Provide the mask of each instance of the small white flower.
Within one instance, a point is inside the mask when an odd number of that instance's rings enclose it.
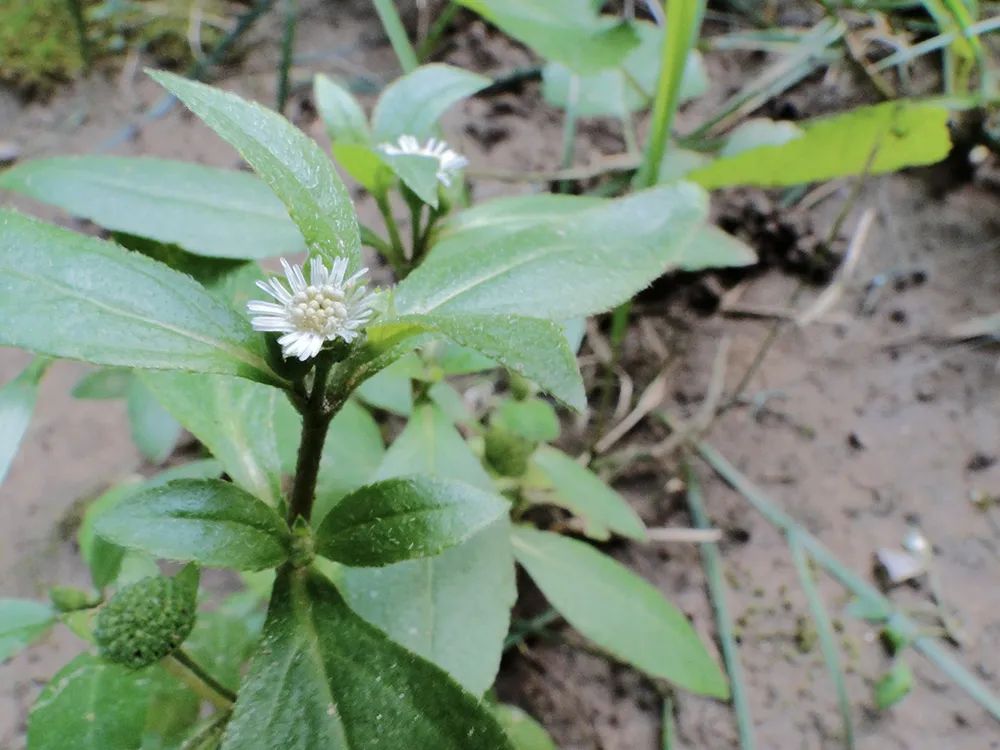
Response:
[[[436,158],[438,162],[437,179],[446,186],[450,186],[452,176],[468,164],[468,160],[450,148],[446,142],[431,137],[426,144],[421,145],[417,138],[411,135],[404,135],[399,137],[397,144],[389,143],[383,144],[378,148],[388,155],[416,155]]]
[[[277,278],[257,282],[257,286],[278,302],[250,301],[247,306],[253,329],[264,332],[276,332],[284,334],[278,339],[284,358],[295,357],[303,362],[316,356],[326,342],[340,339],[349,343],[359,336],[362,329],[375,314],[373,307],[377,295],[367,292],[360,280],[368,271],[364,268],[345,280],[348,262],[346,258],[336,258],[329,272],[320,258],[310,259],[310,277],[307,283],[300,265],[291,265],[282,257],[281,262],[291,291]]]

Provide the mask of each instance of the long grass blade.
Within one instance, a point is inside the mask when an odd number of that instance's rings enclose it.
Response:
[[[407,73],[418,67],[419,63],[416,53],[403,24],[393,0],[373,0],[374,6],[403,71]]]

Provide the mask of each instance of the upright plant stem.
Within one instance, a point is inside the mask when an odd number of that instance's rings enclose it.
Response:
[[[326,384],[333,362],[321,354],[315,367],[313,384],[303,412],[303,423],[295,475],[287,517],[290,526],[299,517],[309,522],[315,497],[315,491],[323,447],[332,417],[326,406]]]
[[[408,73],[418,67],[419,63],[416,53],[409,39],[393,0],[373,0],[374,6],[395,53],[404,72]]]
[[[86,22],[82,6],[83,0],[66,0],[71,15],[73,20],[75,32],[77,36],[80,53],[83,64],[84,73],[89,74],[92,63],[92,52],[86,28]]]
[[[402,276],[406,269],[406,261],[404,248],[399,229],[392,212],[392,208],[387,195],[383,192],[374,196],[378,207],[384,219],[391,243],[391,252],[387,254],[387,259],[398,276]]]
[[[661,54],[660,71],[653,107],[651,128],[642,166],[636,176],[636,185],[639,189],[654,186],[658,180],[660,165],[663,159],[679,102],[681,84],[689,53],[696,43],[703,11],[703,0],[668,0],[667,9],[666,32]]]
[[[451,2],[440,14],[432,25],[424,39],[420,41],[417,51],[417,56],[420,61],[428,59],[434,51],[439,39],[444,32],[448,25],[461,8],[457,3]]]
[[[729,675],[733,709],[735,714],[741,750],[753,750],[755,746],[753,722],[749,707],[742,665],[732,627],[732,620],[727,601],[727,590],[723,573],[721,558],[717,544],[710,542],[699,545],[708,589],[715,616],[719,640],[728,676]],[[690,463],[685,463],[684,468],[689,511],[695,528],[708,529],[710,525],[703,502],[700,482]]]
[[[279,64],[277,93],[276,100],[276,109],[279,113],[283,113],[288,99],[290,88],[289,84],[290,70],[292,62],[297,16],[297,0],[284,0],[284,24],[281,51],[281,56]]]
[[[806,596],[809,609],[816,626],[820,648],[828,671],[834,683],[843,726],[845,747],[851,750],[855,748],[854,732],[849,698],[832,625],[824,603],[810,571],[808,558],[798,540],[798,534],[791,533],[786,535],[787,541],[798,576]]]

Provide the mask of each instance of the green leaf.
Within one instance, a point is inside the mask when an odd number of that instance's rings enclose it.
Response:
[[[240,570],[259,570],[280,565],[288,556],[289,532],[282,519],[267,505],[230,483],[219,480],[175,480],[165,485],[133,494],[98,517],[95,530],[98,535],[122,547],[141,550],[161,558],[182,561],[193,561],[205,566],[234,568]]]
[[[216,258],[257,259],[298,253],[304,249],[303,239],[283,206],[260,180],[247,173],[176,161],[142,157],[80,156],[29,160],[0,174],[0,187],[61,208],[111,230],[177,245],[192,253]]]
[[[291,432],[293,440],[297,438],[298,416],[282,391],[239,379],[221,376],[195,376],[182,373],[143,372],[141,377],[160,403],[219,460],[235,483],[268,504],[274,506],[281,494],[282,463],[279,448],[279,436]],[[294,425],[283,432],[278,425]]]
[[[214,678],[230,689],[235,691],[240,681],[242,668],[254,652],[259,634],[259,624],[254,628],[251,618],[234,616],[220,610],[200,612],[193,629],[184,643],[184,650]]]
[[[356,269],[361,263],[359,229],[350,196],[328,158],[314,141],[278,114],[255,103],[248,102],[235,95],[164,72],[150,72],[151,77],[175,95],[221,137],[233,145],[284,204],[290,216],[304,237],[311,252],[321,255],[329,263],[337,257],[348,257],[351,268]]]
[[[143,481],[133,481],[115,486],[90,503],[85,512],[77,534],[77,543],[84,561],[89,565],[94,586],[101,589],[118,579],[126,553],[124,549],[96,535],[93,530],[100,515],[116,506],[132,495],[145,490],[160,486],[177,479],[217,479],[222,472],[222,466],[216,460],[206,459],[172,467]]]
[[[367,119],[359,103],[347,89],[323,74],[317,74],[314,79],[313,91],[317,109],[331,141],[335,143],[369,144],[371,140]]]
[[[624,302],[669,269],[676,268],[688,242],[707,214],[707,198],[704,192],[692,184],[678,183],[595,204],[566,197],[562,201],[548,200],[545,206],[578,204],[580,210],[566,210],[530,223],[518,211],[524,203],[514,203],[513,222],[505,223],[501,207],[496,207],[483,226],[466,220],[466,228],[448,231],[422,264],[397,286],[395,301],[399,314],[454,313],[498,313],[521,314],[525,311],[536,317],[560,320],[602,312]]]
[[[380,158],[422,202],[438,209],[438,178],[439,162],[437,157],[412,154],[391,154],[380,152]]]
[[[123,368],[101,368],[88,373],[79,380],[72,390],[73,398],[92,400],[122,399],[127,397],[133,374],[131,370]]]
[[[259,269],[258,264],[248,260],[208,257],[190,252],[175,244],[170,244],[148,238],[121,232],[112,232],[112,240],[127,249],[139,252],[176,270],[191,276],[208,290],[216,293],[219,298],[231,304],[234,302],[224,294],[218,294],[220,289],[227,289],[234,279],[243,279],[250,269]],[[234,309],[244,309],[246,307],[233,304]],[[255,297],[258,291],[254,288]]]
[[[731,131],[723,146],[719,151],[719,157],[728,157],[755,148],[766,146],[779,146],[803,136],[803,130],[794,123],[786,121],[776,121],[765,118],[754,118],[745,121]]]
[[[191,278],[136,253],[131,253],[113,244],[38,222],[12,211],[0,210],[0,318],[5,322],[0,330],[0,344],[98,364],[230,374],[268,383],[281,383],[264,360],[263,338],[251,331],[249,321],[218,301]]]
[[[523,710],[516,706],[504,704],[497,704],[493,710],[495,715],[512,743],[514,750],[557,750],[556,746],[547,732],[539,723]]]
[[[2,484],[11,465],[29,425],[37,397],[39,384],[50,363],[43,358],[36,358],[17,376],[0,389],[0,484]]]
[[[493,682],[500,664],[503,642],[508,629],[510,609],[516,596],[513,560],[509,537],[509,522],[505,516],[470,539],[436,557],[407,561],[380,568],[343,568],[340,584],[352,608],[398,643],[442,667],[470,692],[481,696]],[[418,406],[404,430],[390,448],[378,475],[385,478],[416,473],[469,483],[487,491],[493,491],[492,481],[468,446],[443,414],[430,404]]]
[[[685,247],[677,264],[686,271],[691,272],[712,268],[743,267],[757,263],[756,252],[745,243],[715,226],[707,224],[697,229]]]
[[[161,405],[145,385],[138,378],[132,378],[127,395],[127,411],[133,440],[140,451],[147,459],[158,464],[164,462],[173,452],[182,431],[181,425]]]
[[[664,41],[664,28],[643,21],[633,21],[632,26],[640,42],[618,65],[579,78],[576,112],[578,116],[609,116],[626,117],[631,113],[648,107],[652,102],[660,69],[661,47]],[[557,62],[551,62],[543,68],[543,95],[550,104],[565,109],[569,100],[570,81],[574,73],[569,67]],[[707,91],[708,83],[707,74],[700,54],[695,51],[688,56],[679,94],[681,102],[702,96]]]
[[[897,659],[887,673],[882,676],[874,685],[874,695],[876,707],[880,710],[885,710],[900,702],[912,690],[913,682],[913,676],[912,669],[904,660]]]
[[[331,149],[333,157],[348,174],[369,192],[377,195],[385,192],[393,183],[393,174],[383,161],[381,154],[369,146],[360,144],[341,142],[334,142]]]
[[[30,600],[7,598],[0,598],[0,664],[7,661],[46,633],[55,621],[55,615],[50,605]]]
[[[187,685],[182,683],[164,670],[154,668],[150,673],[156,676],[149,698],[141,750],[189,750],[183,744],[191,729],[198,721],[202,701]]]
[[[442,413],[446,415],[448,419],[454,423],[474,428],[478,421],[470,408],[466,403],[463,394],[447,381],[443,380],[432,384],[426,393],[429,398]]]
[[[547,497],[547,501],[565,508],[583,519],[585,523],[585,533],[592,538],[599,540],[607,540],[612,532],[632,539],[641,540],[646,538],[645,527],[638,515],[625,499],[606,484],[596,475],[564,453],[550,446],[543,446],[534,454],[532,461],[551,483],[555,491],[554,495]]]
[[[493,415],[491,421],[532,442],[547,442],[555,440],[560,435],[560,423],[554,408],[547,402],[534,398],[530,398],[522,401],[510,399],[503,401]]]
[[[385,454],[385,446],[379,426],[369,412],[352,400],[347,402],[331,422],[321,459],[313,517],[317,523],[347,494],[370,481],[381,463]]]
[[[413,365],[411,357],[403,357],[364,382],[357,390],[356,395],[368,405],[406,417],[412,412],[413,404],[411,375]]]
[[[318,530],[315,542],[318,553],[343,564],[355,566],[382,566],[406,560],[433,556],[464,541],[496,520],[508,510],[507,504],[492,493],[484,492],[467,483],[420,476],[384,480],[363,487],[344,498],[326,517]]]
[[[163,678],[156,668],[137,671],[104,661],[88,653],[83,653],[64,666],[41,692],[30,714],[28,724],[28,744],[31,750],[102,750],[140,748],[147,720],[147,710],[150,698]]]
[[[617,64],[640,42],[635,31],[630,24],[610,16],[598,15],[592,0],[481,0],[458,0],[458,3],[476,12],[514,38],[530,47],[542,57],[563,63],[580,74],[588,74]]]
[[[893,101],[855,109],[849,112],[802,123],[803,135],[780,145],[766,145],[741,151],[734,155],[717,159],[707,166],[690,172],[686,177],[708,189],[737,185],[784,186],[821,181],[863,173],[880,174],[907,167],[933,164],[947,156],[951,146],[947,124],[948,110],[939,106],[902,101]]]
[[[551,321],[511,314],[417,314],[388,319],[375,324],[367,330],[369,344],[384,340],[412,341],[414,346],[422,342],[421,334],[439,334],[460,345],[474,349],[505,367],[535,382],[558,399],[577,411],[585,407],[586,397],[575,356],[569,347],[560,325]]]
[[[463,69],[448,65],[436,63],[422,66],[399,78],[387,87],[381,95],[372,114],[372,129],[375,142],[379,144],[394,140],[403,134],[412,135],[420,141],[435,134],[437,121],[452,105],[489,85],[490,79]]]
[[[316,571],[283,569],[278,575],[262,640],[268,646],[258,651],[243,684],[223,744],[223,750],[272,750],[277,747],[301,750],[323,747],[332,750],[396,750],[406,747],[442,750],[511,750],[502,731],[485,707],[451,680],[446,673],[394,643],[350,610],[335,587]]]
[[[523,526],[515,529],[512,538],[515,556],[554,607],[578,630],[604,650],[654,677],[665,679],[691,692],[722,698],[729,697],[726,679],[685,616],[648,583],[622,565],[582,542]]]

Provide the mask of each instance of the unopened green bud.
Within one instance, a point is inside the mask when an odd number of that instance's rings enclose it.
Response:
[[[298,568],[306,567],[312,563],[315,557],[312,529],[308,522],[300,516],[295,519],[292,530],[290,561],[292,565]]]
[[[500,475],[512,477],[521,477],[527,469],[529,459],[538,445],[534,442],[529,440],[499,424],[491,424],[486,432],[484,448],[486,460]]]
[[[188,636],[195,622],[196,612],[197,586],[191,586],[183,572],[175,579],[159,576],[145,578],[121,589],[100,612],[97,618],[94,636],[103,656],[111,661],[136,669],[151,665],[176,650]]]
[[[521,401],[534,396],[537,391],[536,385],[523,376],[515,372],[509,373],[509,386],[511,394],[515,399]]]

